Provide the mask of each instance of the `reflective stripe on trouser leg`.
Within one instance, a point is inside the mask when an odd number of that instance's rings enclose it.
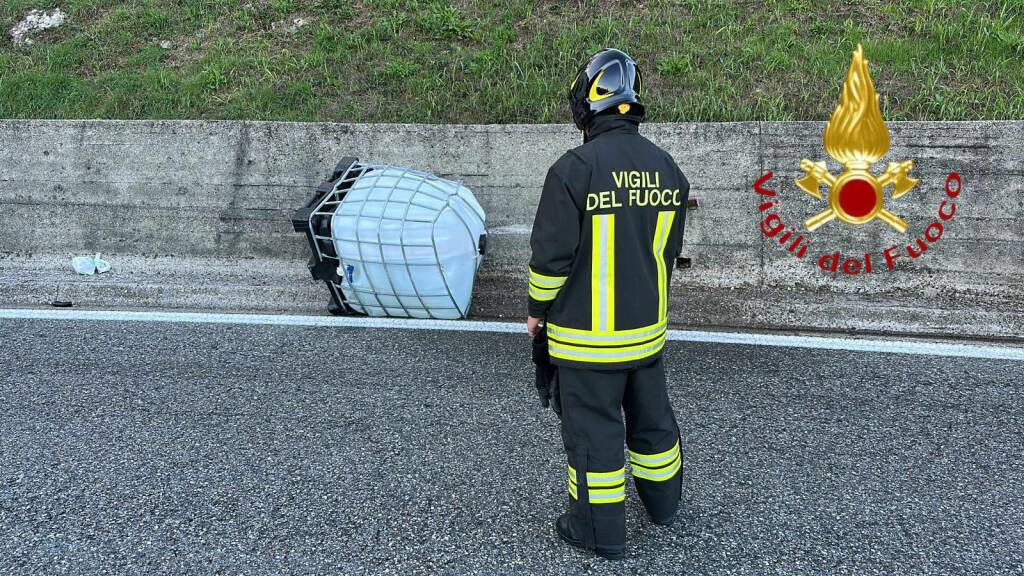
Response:
[[[629,450],[629,456],[633,477],[657,482],[662,482],[672,479],[679,471],[681,467],[681,454],[678,439],[673,447],[663,452],[652,454],[643,454]]]
[[[574,500],[578,500],[578,489],[575,469],[570,465],[568,468],[568,490],[570,495]]]
[[[608,472],[587,472],[587,490],[589,502],[593,504],[607,504],[621,502],[625,499],[625,472],[624,467],[617,470]],[[570,496],[574,499],[578,499],[578,483],[576,470],[570,465],[568,469],[568,483]]]
[[[645,508],[654,522],[665,522],[676,513],[681,495],[682,480],[680,471],[682,459],[678,440],[668,451],[649,454],[638,453],[631,450],[629,454],[632,473],[638,494]]]

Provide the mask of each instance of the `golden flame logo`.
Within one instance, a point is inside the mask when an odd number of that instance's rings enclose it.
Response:
[[[837,177],[829,173],[824,161],[814,162],[803,158],[800,165],[807,175],[795,181],[797,185],[808,194],[822,200],[820,187],[824,182],[829,188],[828,209],[806,220],[805,225],[810,232],[836,218],[849,224],[858,225],[866,223],[877,217],[900,232],[907,231],[907,223],[897,215],[885,209],[883,191],[890,185],[894,186],[890,198],[896,199],[910,191],[919,181],[908,176],[913,167],[913,160],[888,164],[885,173],[878,177],[869,172],[870,167],[887,153],[890,145],[889,132],[882,118],[877,94],[872,81],[862,47],[858,43],[844,84],[839,103],[825,129],[823,143],[828,155],[843,165],[846,170]]]

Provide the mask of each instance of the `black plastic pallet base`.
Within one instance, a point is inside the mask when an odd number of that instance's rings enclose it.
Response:
[[[323,223],[315,221],[323,218],[312,216],[316,208],[325,197],[333,192],[338,180],[345,176],[357,166],[358,159],[354,157],[344,157],[335,167],[329,179],[319,184],[313,195],[304,205],[293,213],[291,219],[294,231],[305,234],[312,254],[308,265],[311,275],[315,280],[324,281],[330,294],[328,310],[334,316],[364,316],[349,305],[343,294],[337,287],[341,280],[336,267],[332,262],[320,259],[314,229]],[[330,235],[330,230],[316,230],[322,235]]]

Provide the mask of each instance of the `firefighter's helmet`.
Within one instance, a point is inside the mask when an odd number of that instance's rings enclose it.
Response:
[[[581,67],[572,81],[568,94],[569,105],[576,127],[582,130],[589,124],[595,115],[614,106],[629,103],[632,113],[641,115],[645,112],[641,102],[642,81],[636,62],[621,50],[606,48],[596,53]]]

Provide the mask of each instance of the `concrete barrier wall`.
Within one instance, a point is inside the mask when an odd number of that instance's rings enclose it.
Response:
[[[385,125],[180,121],[0,121],[0,299],[5,305],[42,306],[59,296],[80,306],[190,308],[247,311],[323,312],[327,291],[308,277],[304,239],[291,231],[289,216],[342,156],[409,166],[466,182],[487,211],[490,253],[477,284],[473,312],[480,317],[519,318],[523,315],[529,232],[545,170],[559,155],[579,142],[579,134],[567,125]],[[890,123],[893,146],[884,162],[913,158],[920,185],[910,193],[885,205],[909,221],[909,233],[899,234],[877,221],[856,228],[835,221],[808,235],[812,248],[802,261],[759,232],[759,224],[769,211],[795,226],[826,206],[796,188],[800,159],[826,159],[820,143],[824,123],[751,123],[645,125],[643,133],[669,151],[683,168],[704,205],[690,216],[684,250],[693,267],[675,272],[670,313],[674,325],[807,330],[830,330],[1024,338],[1024,123]],[[912,242],[935,218],[949,171],[960,172],[964,181],[954,220],[945,223],[943,236],[920,259],[897,258],[896,270],[879,271],[882,248]],[[847,255],[875,252],[875,274],[854,276],[818,270],[816,256],[838,250]],[[108,255],[115,269],[102,277],[78,277],[70,271],[71,256],[99,252]],[[768,170],[775,175],[765,186],[777,192],[778,204],[765,213],[757,208],[765,199],[754,192],[754,182]]]

